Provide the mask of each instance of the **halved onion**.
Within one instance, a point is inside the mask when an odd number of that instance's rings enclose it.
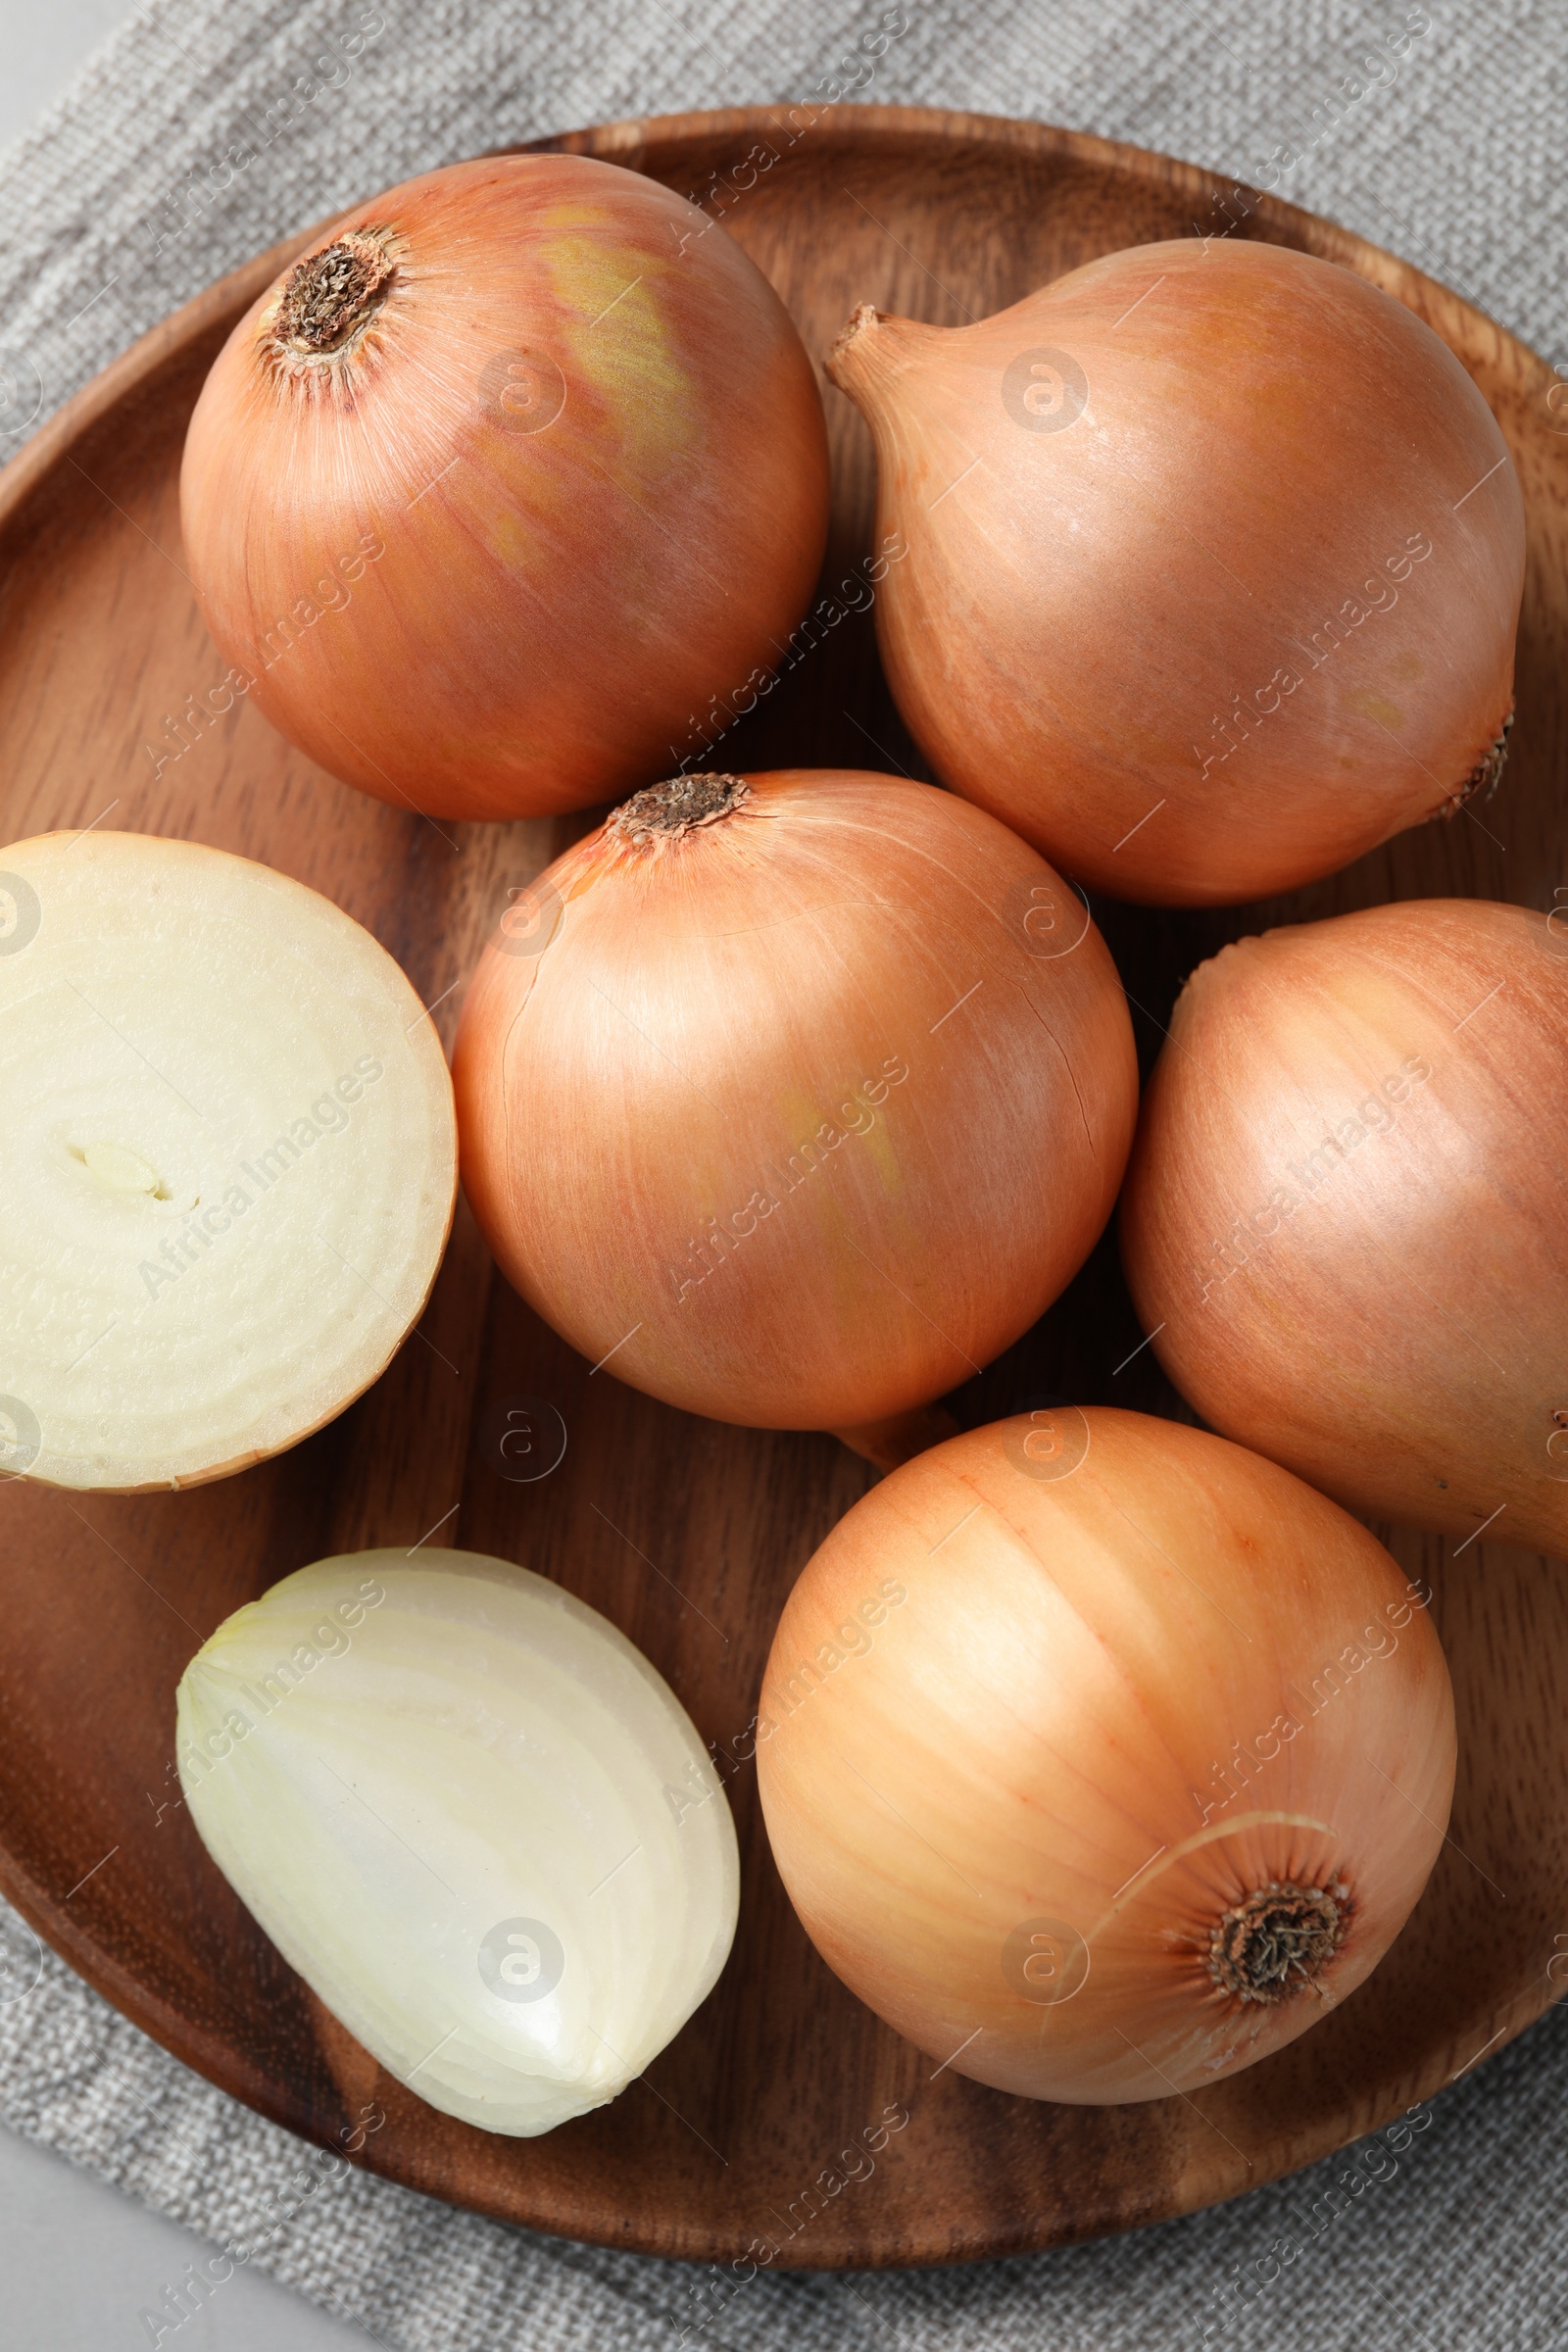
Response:
[[[194,1823],[212,1857],[291,1965],[378,2061],[433,2106],[492,2132],[530,2136],[612,2099],[650,2063],[711,1989],[730,1949],[738,1908],[738,1853],[727,1802],[703,1740],[662,1676],[606,1618],[547,1579],[492,1557],[459,1551],[384,1549],[330,1558],[297,1572],[225,1621],[187,1667],[177,1697],[179,1772]]]
[[[436,1035],[406,976],[369,934],[320,895],[260,864],[194,843],[100,831],[44,836],[0,851],[0,1471],[66,1487],[127,1491],[202,1483],[277,1452],[335,1416],[380,1373],[421,1311],[441,1258],[455,1200],[456,1140],[450,1081]]]

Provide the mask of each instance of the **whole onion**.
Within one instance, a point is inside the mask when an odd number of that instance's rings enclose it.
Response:
[[[1568,1553],[1568,944],[1552,919],[1510,905],[1440,900],[1384,906],[1229,945],[1189,980],[1150,1088],[1122,1208],[1122,1250],[1133,1296],[1166,1371],[1208,1421],[1363,1511],[1466,1538],[1491,1525],[1497,1539]]]
[[[904,717],[939,776],[1023,832],[1069,874],[1120,898],[1165,905],[1238,902],[1302,884],[1495,782],[1512,703],[1513,647],[1525,566],[1521,492],[1498,426],[1459,361],[1412,312],[1346,270],[1277,245],[1186,240],[1133,248],[1093,261],[991,318],[946,331],[861,309],[827,365],[869,418],[879,461],[879,528],[902,530],[908,549],[876,604],[883,659]]]
[[[880,2016],[943,2065],[1005,2090],[1066,2102],[1116,2103],[1193,2091],[1287,2044],[1361,1984],[1404,1923],[1441,1849],[1455,1771],[1452,1691],[1422,1586],[1407,1585],[1381,1544],[1346,1513],[1276,1466],[1203,1432],[1114,1410],[1060,1408],[965,1434],[898,1469],[852,1509],[809,1562],[784,1609],[763,1681],[757,1754],[766,1827],[790,1897],[823,1958]]]
[[[638,794],[536,882],[487,949],[463,1010],[454,1062],[464,1188],[502,1269],[525,1298],[595,1365],[686,1409],[751,1425],[858,1430],[928,1401],[979,1369],[1033,1322],[1080,1265],[1110,1214],[1136,1112],[1136,1066],[1127,1005],[1109,956],[1082,903],[1026,845],[977,808],[924,785],[865,773],[785,771],[766,776],[683,776]]]
[[[810,366],[780,300],[739,247],[681,199],[642,174],[577,156],[488,157],[425,174],[349,212],[245,314],[214,365],[189,426],[180,487],[185,547],[212,635],[272,723],[333,773],[382,799],[449,817],[507,817],[578,808],[660,773],[710,694],[739,692],[769,671],[809,597],[826,538],[827,457],[820,402]]]

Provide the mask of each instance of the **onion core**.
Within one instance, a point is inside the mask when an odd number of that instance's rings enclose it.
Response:
[[[381,1373],[422,1310],[440,1262],[455,1203],[458,1153],[451,1085],[439,1042],[409,980],[371,936],[322,896],[258,863],[197,844],[100,831],[42,837],[0,852],[0,1472],[57,1485],[125,1491],[195,1484],[238,1470],[296,1443],[341,1411]]]

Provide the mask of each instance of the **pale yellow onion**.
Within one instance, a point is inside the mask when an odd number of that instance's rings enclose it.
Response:
[[[1512,701],[1513,653],[1525,560],[1522,492],[1497,422],[1459,360],[1411,310],[1349,270],[1275,243],[1183,239],[1103,254],[989,318],[947,328],[858,311],[827,364],[866,416],[877,443],[879,531],[901,530],[907,550],[876,601],[879,645],[900,710],[939,776],[1019,829],[1069,875],[1119,898],[1165,905],[1236,903],[1304,883],[1496,782]]]
[[[372,936],[325,898],[267,866],[196,843],[97,830],[42,837],[0,850],[0,1470],[73,1488],[126,1490],[192,1485],[238,1470],[295,1443],[335,1415],[379,1375],[421,1312],[440,1262],[456,1199],[457,1155],[451,1085],[438,1039],[409,980]]]
[[[738,1855],[728,1805],[701,1737],[654,1666],[602,1615],[547,1579],[498,1559],[463,1551],[385,1549],[335,1557],[298,1571],[226,1620],[187,1667],[178,1690],[177,1766],[194,1822],[212,1857],[298,1974],[388,2071],[437,2108],[493,2132],[530,2136],[610,2100],[650,2063],[711,1989],[731,1946],[738,1905]]]
[[[1486,902],[1447,900],[1386,905],[1231,944],[1190,978],[1151,1086],[1123,1202],[1120,1238],[1131,1291],[1167,1372],[1211,1424],[1286,1464],[1356,1509],[1466,1539],[1479,1534],[1568,1555],[1568,941],[1556,916]]]
[[[1004,2089],[1059,2101],[1108,2104],[1193,2091],[1281,2047],[1354,1992],[1403,1925],[1441,1849],[1454,1775],[1453,1698],[1423,1588],[1409,1588],[1381,1544],[1338,1507],[1272,1464],[1205,1432],[1120,1411],[1062,1407],[966,1434],[901,1467],[858,1503],[812,1557],[785,1607],[763,1681],[757,1758],[772,1848],[796,1909],[824,1959],[878,2014],[941,2064]]]
[[[1113,964],[1082,903],[1028,847],[984,813],[929,786],[860,772],[791,770],[758,777],[686,777],[637,796],[544,874],[487,950],[463,1010],[454,1061],[465,1191],[508,1279],[592,1364],[686,1409],[752,1425],[855,1429],[926,1403],[991,1360],[1039,1316],[1086,1257],[1113,1205],[1137,1101],[1130,1019]]]

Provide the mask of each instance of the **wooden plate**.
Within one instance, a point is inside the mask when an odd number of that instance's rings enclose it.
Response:
[[[1555,1992],[1547,1972],[1568,1920],[1562,1789],[1568,1785],[1568,1584],[1538,1560],[1472,1541],[1450,1566],[1436,1539],[1396,1538],[1399,1559],[1434,1578],[1459,1703],[1462,1762],[1449,1844],[1405,1936],[1366,1986],[1291,2049],[1196,2096],[1102,2111],[1025,2102],[939,2070],[872,2019],[818,1961],[784,1899],[762,1833],[745,1737],[773,1622],[795,1573],[871,1473],[828,1437],[752,1433],[682,1417],[590,1371],[516,1301],[463,1217],[423,1328],[373,1392],[330,1429],[246,1477],[167,1498],[69,1497],[10,1482],[0,1495],[0,1886],[75,1969],[184,2062],[295,2132],[335,2145],[378,2102],[362,2161],[403,2182],[497,2216],[621,2247],[724,2261],[763,2238],[786,2266],[929,2263],[1034,2248],[1185,2212],[1306,2164],[1425,2096],[1532,2021]],[[717,1748],[745,1853],[741,1935],[717,1991],[673,2046],[614,2104],[534,2142],[489,2137],[436,2113],[379,2071],[280,1961],[209,1863],[175,1798],[172,1693],[188,1655],[227,1612],[305,1561],[361,1544],[413,1544],[429,1532],[549,1572],[610,1614],[653,1657]],[[1568,419],[1547,368],[1452,294],[1336,227],[1165,159],[1031,124],[897,109],[720,113],[612,125],[552,143],[627,164],[704,199],[775,280],[817,358],[858,300],[948,323],[990,312],[1106,248],[1198,232],[1267,237],[1345,263],[1408,304],[1447,338],[1494,407],[1523,476],[1532,532],[1513,752],[1493,806],[1402,837],[1347,873],[1268,908],[1199,914],[1101,909],[1150,1054],[1181,976],[1230,935],[1393,897],[1462,892],[1546,904],[1567,873],[1563,698]],[[90,821],[198,838],[265,859],[331,894],[399,956],[449,1037],[461,984],[514,883],[564,845],[549,824],[438,828],[342,788],[286,746],[247,705],[216,711],[221,676],[182,567],[175,482],[186,416],[221,337],[301,238],[226,279],[143,339],[34,438],[0,477],[0,841]],[[1054,1395],[1182,1412],[1140,1339],[1107,1243],[1041,1328],[955,1401],[970,1423]],[[869,616],[849,616],[723,744],[724,764],[919,765],[880,681]],[[868,436],[845,398],[827,391],[837,488],[827,586],[849,575],[870,548],[873,473]],[[570,1432],[564,1460],[533,1485],[504,1477],[496,1421],[521,1396],[554,1404]],[[908,2118],[848,2186],[839,2154],[891,2112]]]

